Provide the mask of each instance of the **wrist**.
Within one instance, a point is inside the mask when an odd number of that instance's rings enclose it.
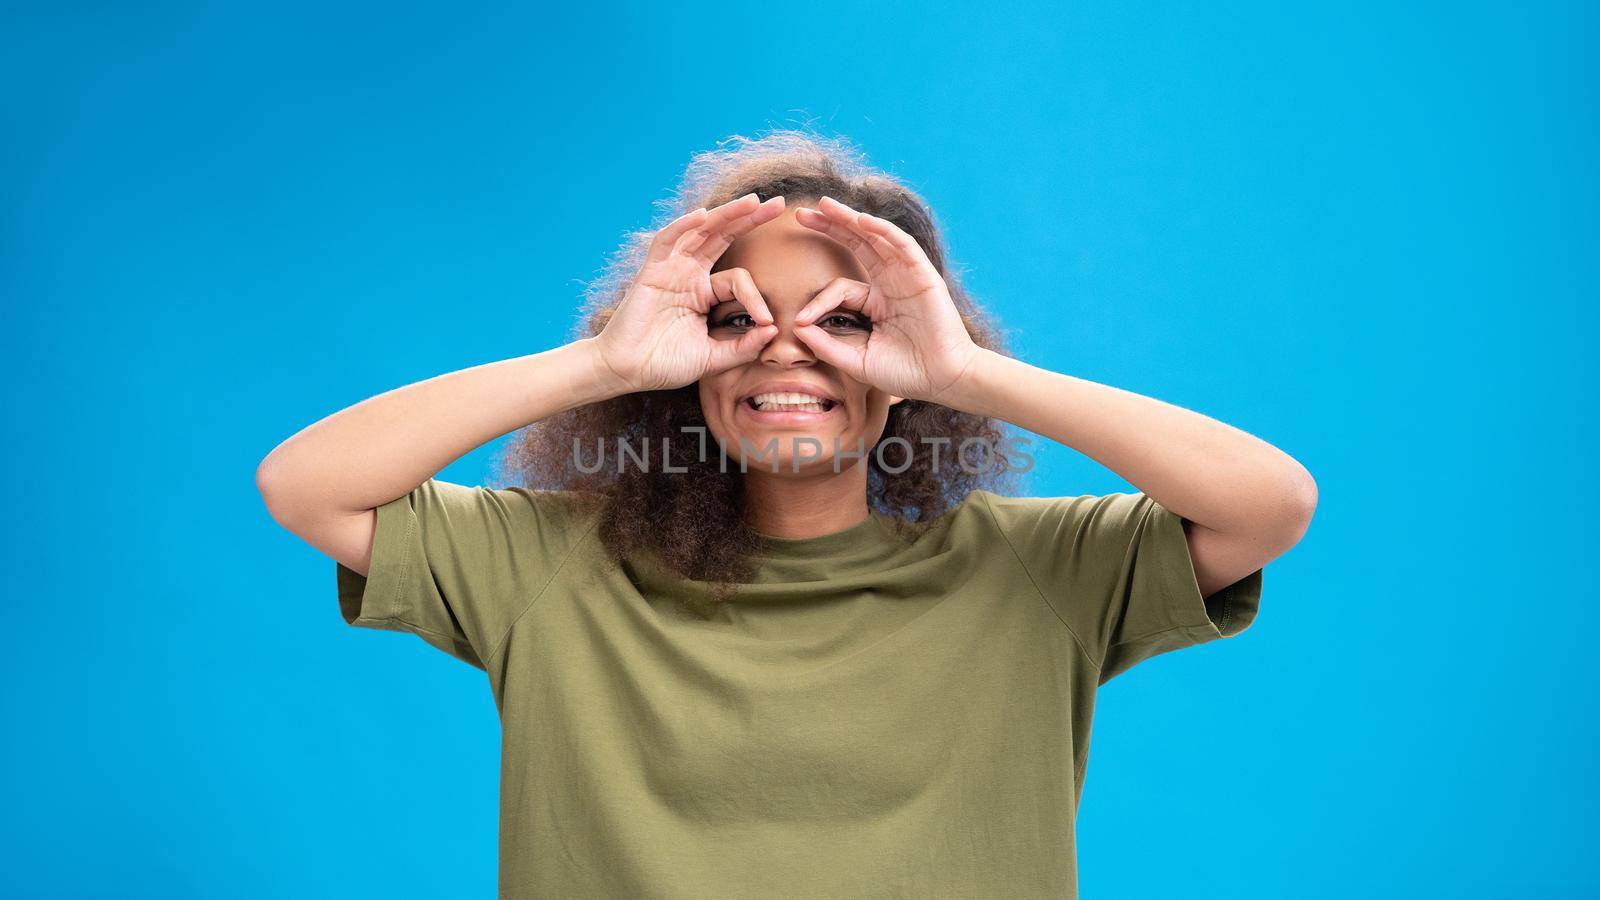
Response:
[[[593,397],[592,402],[610,399],[635,391],[628,381],[609,364],[605,357],[598,337],[589,337],[574,341],[572,345],[585,361],[585,370],[588,374],[587,393]]]
[[[995,416],[994,401],[996,386],[1003,382],[1003,370],[1007,364],[1016,361],[990,349],[978,347],[961,373],[933,402],[964,412],[985,416]]]

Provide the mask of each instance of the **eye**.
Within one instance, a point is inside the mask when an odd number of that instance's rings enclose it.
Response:
[[[815,323],[820,327],[832,329],[870,329],[870,322],[863,317],[853,313],[834,311],[824,316]]]
[[[733,327],[731,328],[751,328],[755,326],[754,320],[747,312],[737,311],[725,315],[715,321],[711,327],[718,328]]]

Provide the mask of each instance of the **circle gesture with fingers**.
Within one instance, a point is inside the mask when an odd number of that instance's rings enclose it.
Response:
[[[631,391],[672,389],[753,360],[777,331],[770,312],[748,273],[741,269],[729,269],[712,274],[710,269],[736,238],[782,213],[785,199],[779,195],[761,203],[753,192],[711,210],[697,209],[674,220],[655,234],[641,269],[597,338],[599,353],[607,368]],[[719,301],[738,299],[758,325],[734,341],[718,341],[709,336],[705,314]]]
[[[796,209],[796,221],[843,244],[863,267],[868,277],[867,283],[842,277],[830,283],[796,315],[796,333],[820,358],[848,374],[896,396],[936,402],[957,384],[981,351],[972,340],[944,280],[915,239],[888,220],[857,211],[826,196],[815,209]],[[865,343],[848,342],[828,333],[828,315],[842,308],[867,317],[871,330]]]

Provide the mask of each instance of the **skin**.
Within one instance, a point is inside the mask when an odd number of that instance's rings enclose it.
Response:
[[[746,489],[758,531],[788,537],[837,531],[839,522],[866,518],[867,467],[861,458],[842,457],[835,472],[835,447],[849,454],[871,449],[884,432],[890,406],[902,399],[819,359],[800,334],[796,317],[812,300],[844,285],[858,285],[866,275],[852,253],[835,241],[797,222],[795,208],[788,209],[735,241],[717,263],[717,270],[749,288],[743,296],[719,301],[708,313],[708,333],[717,341],[738,341],[769,319],[775,330],[753,360],[699,379],[699,397],[709,430],[735,461],[746,459]],[[826,413],[759,413],[743,400],[775,382],[807,385],[838,403]],[[811,327],[852,348],[867,346],[872,323],[860,312],[840,308],[818,317]],[[775,450],[765,459],[757,455],[771,444]]]
[[[832,437],[850,450],[859,436],[871,447],[882,431],[888,407],[902,397],[925,400],[1004,421],[1072,447],[1111,469],[1183,519],[1200,592],[1206,597],[1261,568],[1299,541],[1316,509],[1316,483],[1300,463],[1265,441],[1203,415],[1128,391],[1047,370],[977,347],[967,334],[944,281],[912,238],[893,224],[825,198],[787,210],[785,197],[761,203],[751,194],[712,210],[694,210],[657,232],[639,274],[600,335],[540,353],[455,371],[378,395],[312,424],[273,449],[257,470],[257,484],[278,522],[360,574],[368,571],[377,507],[406,494],[454,460],[498,436],[562,411],[625,393],[697,384],[710,429],[727,447],[746,437],[758,448],[770,437],[821,439],[825,456],[793,470],[794,455],[781,457],[779,469],[746,474],[752,527],[769,535],[798,538],[833,533],[860,523],[868,516],[864,468],[857,464],[832,472]],[[842,402],[827,416],[783,422],[748,415],[737,406],[746,393],[771,380],[802,381]]]

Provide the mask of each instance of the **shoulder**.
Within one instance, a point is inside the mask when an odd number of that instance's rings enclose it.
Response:
[[[986,516],[994,528],[1018,549],[1036,546],[1060,547],[1063,543],[1081,542],[1097,535],[1119,535],[1137,529],[1141,522],[1162,511],[1152,498],[1141,492],[1122,492],[1053,496],[1009,496],[977,489],[963,504]]]
[[[557,515],[578,519],[584,519],[598,514],[603,507],[605,497],[597,492],[532,488],[516,485],[501,487],[487,487],[481,489],[496,495],[506,502],[518,504],[549,515]]]
[[[1002,525],[1023,524],[1049,518],[1077,519],[1090,516],[1124,516],[1136,513],[1143,507],[1153,502],[1143,493],[1115,492],[1111,493],[1050,496],[1015,496],[998,494],[987,490],[973,490],[962,504],[984,511]]]
[[[431,477],[411,493],[411,502],[420,514],[440,519],[447,528],[463,527],[536,534],[556,544],[564,537],[577,538],[591,529],[603,509],[603,497],[595,493],[564,490],[546,490],[517,485],[501,486],[469,485]]]
[[[964,531],[970,535],[1003,536],[1008,540],[1021,538],[1044,522],[1066,518],[1080,501],[1094,498],[1065,497],[1014,496],[996,493],[985,489],[971,490],[948,514],[952,529]]]

